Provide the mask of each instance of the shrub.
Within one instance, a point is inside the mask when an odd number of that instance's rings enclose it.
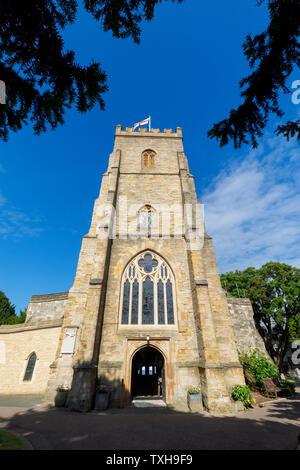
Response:
[[[57,387],[56,391],[59,392],[66,392],[71,390],[71,388],[67,386],[65,386],[61,385]]]
[[[261,388],[263,387],[262,378],[279,378],[279,371],[277,367],[273,364],[265,357],[259,354],[259,350],[255,350],[247,353],[239,354],[239,359],[243,367],[245,376],[246,382],[249,386],[257,385]]]
[[[279,381],[279,385],[288,392],[289,395],[294,395],[295,393],[295,383],[290,380],[286,379],[280,379]]]
[[[251,394],[250,388],[246,385],[234,385],[232,389],[232,396],[235,401],[239,401],[243,403],[245,407],[250,407],[253,403],[254,405],[255,401]]]
[[[188,389],[188,393],[191,395],[197,394],[201,394],[201,389],[197,387],[192,387]]]

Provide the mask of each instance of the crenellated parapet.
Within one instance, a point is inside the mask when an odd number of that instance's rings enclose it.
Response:
[[[179,138],[183,139],[182,132],[182,128],[177,126],[175,131],[166,128],[162,131],[158,128],[152,128],[149,132],[148,128],[140,127],[136,130],[132,127],[127,127],[124,129],[122,129],[122,125],[117,125],[116,127],[115,136],[128,136],[132,137],[133,135],[136,137],[142,136],[145,137],[146,135],[150,137]]]

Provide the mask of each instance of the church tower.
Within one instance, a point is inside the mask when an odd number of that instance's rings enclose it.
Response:
[[[226,296],[221,286],[211,237],[206,234],[200,204],[197,199],[194,183],[183,148],[182,128],[146,131],[143,127],[137,131],[117,125],[113,151],[110,156],[107,172],[103,175],[99,197],[95,202],[90,230],[83,238],[74,285],[69,291],[56,358],[51,367],[48,394],[54,394],[59,383],[72,386],[67,405],[72,409],[87,411],[92,408],[96,386],[105,386],[110,392],[112,407],[128,403],[137,395],[161,395],[168,405],[186,403],[187,390],[192,387],[200,387],[206,409],[215,412],[231,411],[231,389],[234,384],[244,384],[243,372],[239,362]]]

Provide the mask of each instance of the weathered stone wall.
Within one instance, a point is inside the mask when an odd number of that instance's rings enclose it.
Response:
[[[268,354],[265,348],[264,342],[255,325],[253,317],[254,313],[250,300],[247,298],[237,298],[227,297],[228,308],[230,313],[236,342],[238,351],[243,352],[250,350],[257,349],[264,355],[268,357]]]
[[[68,292],[59,293],[42,295],[33,295],[31,298],[27,308],[26,317],[26,322],[35,322],[53,320],[61,319],[63,318],[68,297]]]
[[[165,239],[162,224],[157,227],[157,238],[141,237],[135,240],[121,239],[126,232],[125,228],[136,219],[138,209],[148,203],[155,209],[165,206],[169,209],[178,205],[183,213],[183,204],[197,204],[193,177],[189,172],[186,158],[183,152],[181,131],[178,127],[175,133],[168,132],[151,134],[144,131],[137,134],[128,129],[124,131],[117,127],[114,150],[119,152],[120,162],[115,192],[117,209],[120,198],[126,196],[128,206],[136,206],[135,212],[122,225],[116,224],[117,239],[113,241],[111,251],[98,371],[98,377],[111,388],[114,404],[118,404],[119,398],[120,384],[123,379],[126,393],[130,393],[130,366],[135,340],[137,349],[146,343],[147,334],[163,354],[168,367],[166,373],[166,399],[167,403],[186,402],[187,390],[192,386],[199,386],[201,381],[206,406],[211,409],[219,410],[230,409],[229,397],[232,384],[243,383],[243,377],[236,350],[230,317],[225,296],[221,287],[213,249],[210,237],[206,237],[204,246],[198,241],[191,252],[184,231],[179,234],[180,225],[171,224],[171,239]],[[121,277],[128,262],[138,253],[146,249],[154,251],[164,257],[173,270],[176,286],[177,320],[174,328],[149,325],[132,327],[120,325],[119,315],[120,309]],[[150,148],[156,152],[154,167],[146,170],[141,167],[141,157],[143,150]],[[204,282],[196,285],[199,279]]]
[[[146,344],[146,337],[150,336],[150,343],[165,357],[166,399],[167,403],[186,402],[187,388],[201,384],[205,405],[210,411],[227,411],[231,409],[231,385],[245,382],[238,359],[232,326],[225,294],[221,287],[211,238],[205,235],[204,245],[198,234],[190,246],[190,237],[194,235],[197,216],[183,221],[184,205],[189,204],[196,208],[197,200],[193,177],[189,172],[187,160],[183,152],[182,131],[178,127],[174,133],[171,129],[134,132],[132,128],[123,129],[117,125],[113,152],[110,156],[108,170],[103,176],[99,197],[95,202],[92,220],[89,232],[83,239],[74,285],[69,292],[55,363],[52,367],[48,390],[52,393],[61,381],[72,382],[72,389],[68,399],[69,408],[85,411],[92,406],[96,377],[111,387],[113,405],[119,405],[122,381],[126,392],[130,396],[131,361],[134,353]],[[174,275],[177,318],[174,326],[137,325],[124,327],[119,323],[121,283],[122,274],[128,262],[145,249],[154,251],[167,261]],[[128,238],[129,225],[137,224],[139,208],[150,204],[157,213],[164,205],[168,208],[175,206],[180,209],[171,222],[171,232],[165,233],[163,224],[159,224],[154,237],[149,238],[148,233]],[[74,345],[74,354],[61,354],[64,335],[68,329],[77,329]],[[142,152],[149,149],[155,152],[155,166],[144,169],[142,162]],[[125,197],[129,213],[120,207]],[[112,207],[116,208],[117,220],[115,225],[113,214]],[[125,220],[117,216],[126,213]],[[114,238],[110,240],[109,233],[114,233]]]
[[[120,152],[119,171],[116,189],[115,190],[117,211],[122,198],[127,197],[127,206],[134,209],[123,223],[116,223],[116,232],[117,238],[113,241],[111,250],[99,360],[98,377],[109,385],[113,393],[113,402],[117,405],[120,399],[120,384],[123,378],[126,393],[130,393],[130,365],[134,351],[146,344],[146,336],[150,335],[150,344],[154,343],[164,356],[167,367],[166,374],[166,401],[171,403],[186,399],[186,394],[189,387],[199,385],[199,350],[196,323],[191,295],[191,283],[186,242],[182,233],[182,226],[176,224],[181,232],[179,238],[174,238],[174,218],[171,222],[171,239],[164,238],[162,219],[160,219],[157,228],[157,238],[149,238],[144,235],[136,239],[122,239],[126,235],[130,224],[136,222],[139,209],[148,203],[158,212],[165,207],[179,206],[181,215],[183,210],[182,203],[182,184],[180,172],[180,164],[184,167],[184,171],[188,172],[187,161],[183,155],[182,136],[181,129],[177,128],[175,133],[168,130],[161,132],[154,128],[150,134],[143,129],[138,133],[133,133],[130,128],[123,132],[118,126],[115,138],[114,152]],[[177,310],[176,322],[174,326],[122,326],[119,321],[120,305],[121,279],[124,270],[130,259],[146,249],[152,250],[165,258],[174,273]],[[143,169],[141,158],[142,152],[149,148],[156,152],[154,167]],[[117,160],[111,160],[108,171],[111,172]],[[191,174],[187,178],[193,179]]]
[[[67,405],[72,409],[86,411],[91,408],[97,379],[109,386],[112,393],[112,405],[120,405],[121,391],[130,399],[132,359],[136,351],[146,346],[148,335],[151,346],[162,353],[165,365],[164,376],[167,403],[186,403],[187,389],[201,385],[205,407],[211,411],[231,411],[231,385],[245,383],[238,359],[233,324],[245,344],[250,336],[248,310],[228,301],[221,287],[212,240],[205,232],[202,216],[197,211],[199,207],[194,184],[183,149],[181,128],[171,129],[134,132],[132,128],[117,126],[113,153],[109,157],[108,171],[103,175],[99,197],[95,202],[90,231],[83,238],[74,284],[69,292],[32,297],[28,305],[26,324],[0,327],[0,391],[12,393],[36,393],[45,391],[47,381],[47,396],[52,399],[59,384],[72,386]],[[167,262],[174,276],[175,325],[120,325],[120,306],[122,275],[129,261],[144,250],[152,250]],[[149,204],[155,213],[151,234],[139,231],[139,209]],[[24,383],[23,378],[28,358],[34,350],[38,358],[32,381]],[[155,151],[154,166],[144,168],[142,160],[143,150]],[[166,210],[171,212],[170,227],[164,225],[163,217]],[[187,204],[194,208],[191,217],[185,217]],[[242,311],[244,326],[240,328],[239,311]],[[126,207],[122,206],[126,198]]]
[[[205,235],[203,247],[198,250],[190,250],[191,263],[194,276],[195,288],[194,294],[195,300],[195,311],[198,312],[200,328],[199,334],[204,359],[200,368],[201,385],[205,405],[209,410],[220,411],[230,410],[231,387],[236,384],[244,384],[242,368],[239,362],[232,325],[225,294],[221,286],[212,240],[209,236]]]
[[[147,344],[146,337],[150,335],[150,345],[154,340],[158,349],[165,354],[166,362],[170,364],[172,368],[166,378],[167,395],[166,399],[168,403],[178,402],[186,399],[187,389],[193,386],[199,386],[199,348],[196,330],[196,318],[194,314],[191,296],[191,282],[184,239],[156,240],[144,239],[131,242],[124,240],[117,240],[113,243],[107,289],[98,372],[99,377],[115,388],[115,380],[120,383],[123,377],[128,392],[130,392],[130,373],[127,369],[127,364],[130,359],[128,348],[134,338],[137,342],[136,348]],[[177,312],[175,325],[166,325],[162,326],[154,325],[125,326],[120,324],[120,300],[121,280],[124,269],[132,257],[146,249],[155,251],[167,261],[174,274]],[[113,400],[116,405],[120,397],[118,387],[114,392]],[[109,378],[113,372],[113,379]]]
[[[55,358],[62,321],[60,320],[51,320],[53,321],[34,323],[28,323],[16,325],[6,325],[0,327],[0,394],[20,394],[41,393],[45,392],[49,376],[49,367]],[[23,381],[28,359],[32,352],[37,354],[37,359],[33,374],[31,381]]]

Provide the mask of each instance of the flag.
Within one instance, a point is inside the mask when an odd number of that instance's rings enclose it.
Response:
[[[151,116],[148,117],[148,118],[140,122],[134,124],[134,130],[138,127],[142,125],[149,124],[149,132],[151,129]]]

